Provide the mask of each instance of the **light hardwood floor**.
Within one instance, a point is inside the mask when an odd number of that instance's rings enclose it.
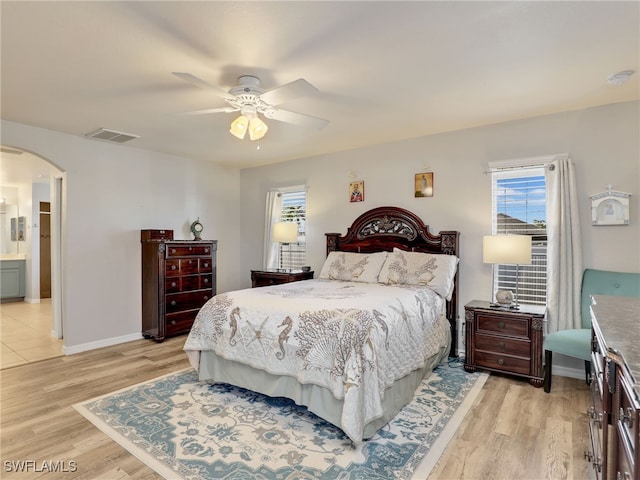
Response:
[[[52,337],[51,299],[42,299],[40,303],[14,302],[0,304],[0,368],[6,368],[63,355],[62,350],[63,341]]]
[[[156,474],[87,421],[72,408],[73,404],[187,367],[188,363],[182,348],[185,336],[168,339],[159,344],[145,339],[102,349],[22,365],[0,371],[1,393],[1,479],[11,479],[160,479]],[[586,410],[589,399],[588,388],[583,381],[560,377],[554,378],[551,394],[547,394],[523,381],[492,375],[487,381],[480,396],[441,458],[429,479],[509,479],[587,479],[587,464],[582,456],[588,442]],[[68,473],[23,473],[7,472],[7,461],[62,462],[69,468],[74,461],[78,470]]]

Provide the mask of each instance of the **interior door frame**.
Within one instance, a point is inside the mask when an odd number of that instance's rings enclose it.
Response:
[[[64,172],[59,175],[54,176],[51,180],[50,196],[51,206],[51,301],[52,327],[52,336],[60,339],[64,338],[63,317],[64,306],[63,303],[63,271],[64,259],[62,246],[64,243],[64,207],[65,203],[64,194],[64,185],[66,182],[66,176]]]

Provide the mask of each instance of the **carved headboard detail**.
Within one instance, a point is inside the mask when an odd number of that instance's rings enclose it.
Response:
[[[418,216],[409,211],[398,207],[385,206],[372,209],[359,216],[347,230],[345,236],[338,233],[326,233],[326,249],[327,255],[332,251],[344,251],[364,253],[371,253],[381,251],[391,251],[395,248],[410,251],[454,255],[459,256],[459,231],[442,231],[437,234],[431,234],[428,225],[424,224]],[[458,273],[456,273],[454,290],[451,301],[447,302],[447,315],[451,328],[452,343],[450,356],[457,356],[457,326],[458,310],[457,305]]]

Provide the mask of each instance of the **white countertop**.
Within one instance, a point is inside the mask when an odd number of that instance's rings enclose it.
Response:
[[[26,258],[26,254],[0,254],[0,260],[25,260]]]

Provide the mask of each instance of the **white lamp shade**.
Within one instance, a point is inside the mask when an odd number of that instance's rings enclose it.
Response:
[[[261,119],[256,116],[249,120],[249,134],[251,140],[258,140],[262,138],[267,133],[268,127]]]
[[[274,224],[273,231],[273,241],[280,243],[296,243],[298,239],[298,227],[297,223],[291,222],[280,222]]]
[[[483,236],[483,263],[500,264],[526,265],[531,264],[531,236],[527,235],[494,235],[492,236]]]
[[[232,122],[230,129],[230,133],[240,139],[243,139],[246,133],[249,122],[249,119],[243,115],[241,115]]]

